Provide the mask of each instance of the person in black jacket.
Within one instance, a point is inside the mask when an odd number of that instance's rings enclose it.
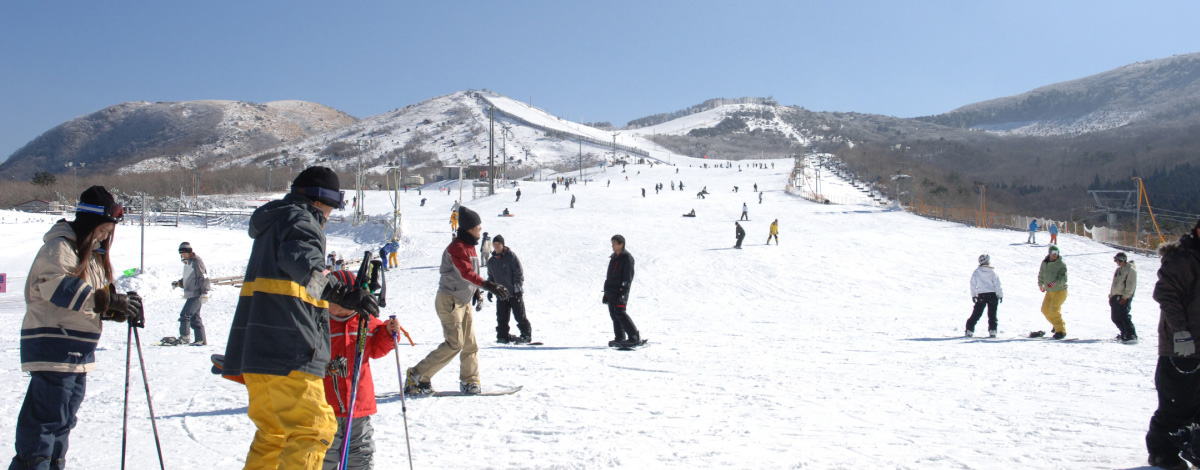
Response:
[[[509,293],[508,298],[497,302],[497,343],[531,343],[531,326],[527,318],[523,298],[523,271],[521,263],[513,251],[505,245],[504,237],[498,234],[492,241],[493,249],[491,258],[487,261],[488,273],[488,281],[492,281],[505,287]],[[520,336],[511,336],[509,325],[510,312],[516,321]],[[489,301],[493,299],[493,295],[489,292],[487,296]]]
[[[327,167],[310,167],[299,174],[285,198],[268,203],[255,210],[249,221],[249,234],[254,240],[241,292],[228,338],[222,375],[243,379],[249,394],[248,416],[258,428],[246,459],[246,468],[320,469],[324,455],[337,430],[334,412],[325,400],[323,379],[330,357],[330,338],[328,304],[332,302],[361,314],[378,315],[378,306],[371,294],[360,287],[346,286],[328,271],[325,262],[326,243],[324,226],[332,210],[345,205],[337,174]]]
[[[630,253],[625,250],[625,238],[618,234],[611,238],[613,252],[611,256],[604,285],[604,295],[601,302],[608,305],[610,316],[613,322],[614,334],[614,340],[609,342],[609,346],[633,346],[643,344],[640,334],[627,312],[626,308],[630,288],[634,275],[634,259]]]
[[[1160,307],[1158,356],[1154,380],[1158,398],[1158,406],[1150,421],[1149,429],[1145,437],[1150,465],[1168,469],[1187,469],[1188,465],[1180,457],[1180,450],[1167,436],[1187,426],[1195,425],[1200,414],[1200,373],[1200,356],[1196,352],[1195,338],[1200,337],[1200,291],[1197,287],[1200,275],[1200,219],[1195,226],[1177,242],[1159,247],[1162,258],[1153,297]],[[1182,455],[1194,464],[1200,464],[1200,442],[1192,442]]]
[[[741,246],[746,234],[743,228],[741,227],[739,222],[735,222],[735,229],[736,243],[734,248],[741,249]]]

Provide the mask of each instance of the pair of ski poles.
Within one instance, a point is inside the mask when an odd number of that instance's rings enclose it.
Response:
[[[144,359],[137,327],[130,323],[127,338],[127,355],[125,381],[123,423],[122,435],[121,468],[125,469],[128,428],[130,377],[132,346],[136,344],[141,372],[146,393],[147,400],[160,469],[165,470],[161,444],[156,424],[156,420],[152,403]]]
[[[362,366],[365,359],[365,350],[370,316],[362,312],[358,312],[359,318],[354,374],[351,385],[350,404],[340,455],[339,470],[347,470],[354,412],[361,375]],[[380,288],[386,291],[386,280],[381,272],[381,263],[371,264],[372,253],[367,250],[364,255],[357,278],[361,288],[371,291],[375,283],[373,277],[377,275],[380,282]],[[409,439],[403,385],[403,377],[401,376],[402,413],[405,426],[406,441],[409,457],[410,470],[413,468],[411,453],[411,445]],[[399,370],[398,341],[398,333],[393,333],[393,339],[398,370]],[[384,306],[383,300],[379,306]],[[391,319],[397,318],[392,314]]]

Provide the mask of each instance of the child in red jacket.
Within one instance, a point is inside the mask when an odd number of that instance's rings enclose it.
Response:
[[[331,446],[325,455],[323,466],[324,470],[336,469],[340,460],[349,412],[349,403],[354,374],[354,363],[358,337],[358,319],[355,312],[330,303],[331,362],[324,380],[325,398],[334,411],[339,427]],[[394,349],[393,334],[399,330],[399,323],[395,318],[385,322],[372,316],[367,330],[368,334],[357,396],[355,400],[350,449],[347,468],[354,469],[371,469],[375,447],[372,438],[373,432],[369,417],[377,412],[369,359],[381,358]],[[355,285],[355,275],[349,271],[343,270],[332,273],[347,285]]]

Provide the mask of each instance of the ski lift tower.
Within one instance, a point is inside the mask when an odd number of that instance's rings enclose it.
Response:
[[[355,189],[357,203],[354,209],[352,225],[357,226],[362,224],[366,221],[365,208],[365,187],[366,183],[365,166],[363,159],[363,155],[370,144],[370,141],[359,139],[356,143],[359,150]]]
[[[388,168],[387,179],[388,183],[392,192],[393,216],[388,229],[387,240],[398,239],[401,234],[401,224],[400,193],[401,188],[406,185],[403,179],[403,167],[393,167]]]
[[[1133,199],[1138,192],[1134,190],[1089,190],[1088,192],[1093,196],[1096,202],[1094,212],[1102,212],[1107,214],[1107,221],[1110,228],[1115,228],[1117,225],[1117,213],[1137,213]]]

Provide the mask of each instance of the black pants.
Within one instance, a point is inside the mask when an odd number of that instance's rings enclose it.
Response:
[[[1167,434],[1196,421],[1200,410],[1200,358],[1173,358],[1159,355],[1155,375],[1155,385],[1158,397],[1158,407],[1152,416],[1146,438],[1147,450],[1151,456],[1176,455],[1181,451],[1167,439]]]
[[[744,237],[745,236],[740,236],[742,237],[737,237],[735,246],[736,248],[740,248],[742,244]]]
[[[510,314],[515,317],[520,336],[531,336],[531,326],[527,318],[522,295],[518,294],[514,294],[506,299],[497,301],[497,326],[496,330],[498,339],[507,339],[510,330],[509,326]]]
[[[621,341],[628,339],[640,339],[640,334],[627,312],[625,304],[618,304],[614,297],[610,297],[610,301],[608,305],[610,316],[613,322],[614,336],[614,340]]]
[[[1130,313],[1132,304],[1132,297],[1122,306],[1120,302],[1121,296],[1112,296],[1109,303],[1111,308],[1111,319],[1118,328],[1122,336],[1126,338],[1136,338],[1136,331],[1132,322],[1132,318]]]
[[[996,330],[998,325],[997,313],[998,303],[998,296],[994,293],[988,292],[979,294],[971,315],[967,321],[965,330],[974,331],[976,325],[981,317],[985,306],[987,307],[988,315],[988,331]]]
[[[86,387],[86,373],[72,373],[36,371],[30,373],[31,379],[22,407],[18,415],[15,439],[16,455],[9,466],[10,470],[23,469],[49,470],[62,468],[68,448],[69,435],[77,422],[77,413],[84,398]]]

